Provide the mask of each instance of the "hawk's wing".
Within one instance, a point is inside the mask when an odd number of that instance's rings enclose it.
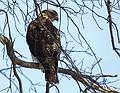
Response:
[[[58,82],[57,73],[58,64],[58,60],[60,53],[60,35],[59,30],[55,27],[53,25],[51,21],[47,19],[44,23],[43,22],[41,26],[40,23],[38,20],[35,20],[33,21],[29,24],[27,33],[26,37],[27,43],[29,47],[30,51],[31,52],[33,56],[37,58],[44,68],[45,72],[45,77],[46,81],[48,81],[52,83],[56,83]]]

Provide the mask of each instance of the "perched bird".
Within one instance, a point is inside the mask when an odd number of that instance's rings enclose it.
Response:
[[[52,22],[56,20],[57,22],[58,20],[58,15],[56,11],[55,10],[51,10],[50,9],[46,10],[43,10],[39,16],[39,17],[32,21],[28,26],[26,37],[26,41],[29,47],[31,53],[34,60],[37,60],[37,62],[41,63],[42,67],[43,66],[45,74],[45,80],[50,83],[54,83],[54,84],[59,82],[58,80],[57,71],[58,65],[58,61],[60,54],[60,48],[61,44],[60,39],[60,31],[54,26]]]

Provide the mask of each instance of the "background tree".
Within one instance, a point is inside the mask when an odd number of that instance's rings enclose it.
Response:
[[[88,92],[95,93],[99,92],[106,93],[119,93],[119,88],[118,90],[117,84],[118,80],[117,75],[111,74],[104,74],[104,69],[102,68],[106,68],[104,57],[105,58],[113,59],[111,57],[115,60],[111,60],[107,64],[110,72],[111,68],[108,65],[113,64],[114,61],[118,61],[120,56],[120,49],[119,45],[120,41],[119,34],[120,27],[119,24],[120,16],[119,18],[120,12],[120,1],[118,0],[76,0],[0,0],[0,29],[1,33],[0,36],[0,40],[1,44],[0,45],[1,53],[0,60],[1,58],[0,65],[0,81],[1,83],[0,88],[0,92],[3,93],[7,92],[8,93],[38,93],[43,92],[41,93],[47,92],[44,79],[44,75],[38,70],[43,68],[37,63],[32,63],[28,47],[25,40],[26,30],[29,23],[36,18],[38,14],[42,10],[50,8],[58,11],[60,20],[59,19],[59,23],[54,23],[54,25],[60,29],[61,33],[61,39],[62,45],[61,52],[62,50],[61,57],[59,63],[59,71],[58,69],[60,83],[57,85],[51,85],[49,88],[51,93],[56,92],[60,93],[65,92],[65,88],[72,93],[90,93]],[[114,50],[113,56],[108,52],[107,47],[110,51]],[[97,48],[94,46],[100,46]],[[116,82],[116,85],[113,84]],[[75,91],[74,92],[74,87],[75,87]],[[73,88],[66,88],[71,87]],[[76,86],[77,84],[77,90]]]

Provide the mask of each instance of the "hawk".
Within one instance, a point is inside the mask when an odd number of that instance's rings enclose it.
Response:
[[[58,61],[60,54],[60,44],[61,46],[60,39],[60,31],[54,26],[52,22],[56,20],[57,22],[58,20],[58,15],[56,11],[55,10],[51,10],[50,9],[46,10],[43,10],[39,16],[39,17],[34,20],[28,25],[26,37],[26,41],[29,47],[31,53],[34,60],[37,60],[37,62],[41,63],[42,67],[43,66],[45,74],[45,80],[48,82],[52,83],[56,83],[60,82],[58,80],[57,71],[58,65]]]

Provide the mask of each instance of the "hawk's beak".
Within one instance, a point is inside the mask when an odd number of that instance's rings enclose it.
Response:
[[[56,16],[55,19],[57,22],[59,20],[58,16]]]

